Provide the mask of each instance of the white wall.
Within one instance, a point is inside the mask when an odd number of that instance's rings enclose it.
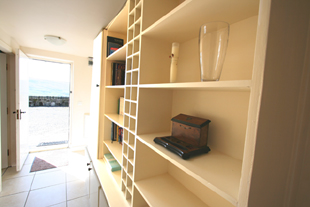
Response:
[[[6,53],[13,53],[11,52],[15,53],[16,49],[20,48],[19,47],[18,43],[5,32],[0,28],[0,50],[1,50]]]
[[[73,89],[71,90],[73,93],[72,100],[70,100],[72,105],[71,126],[72,126],[71,143],[72,147],[76,146],[80,146],[86,143],[84,136],[84,115],[90,113],[90,101],[91,85],[91,81],[92,67],[88,65],[88,57],[82,57],[66,54],[41,50],[38,49],[21,47],[21,49],[25,54],[31,56],[29,57],[39,56],[43,58],[49,58],[57,60],[61,60],[70,61],[73,63],[73,76],[74,74],[73,83]]]

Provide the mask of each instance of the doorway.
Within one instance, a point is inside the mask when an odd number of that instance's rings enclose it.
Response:
[[[29,64],[29,146],[31,152],[63,148],[67,148],[70,140],[70,87],[71,65],[70,63],[55,62],[35,59],[30,59]]]

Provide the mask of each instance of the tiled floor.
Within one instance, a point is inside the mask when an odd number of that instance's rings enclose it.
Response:
[[[15,168],[8,168],[4,173],[2,177],[3,190],[0,193],[0,207],[88,207],[88,190],[89,186],[88,181],[88,173],[86,165],[87,160],[84,155],[84,151],[69,151],[69,162],[68,166],[30,173],[30,169],[34,158],[35,158],[36,153],[30,153],[21,171],[20,172],[16,172]]]

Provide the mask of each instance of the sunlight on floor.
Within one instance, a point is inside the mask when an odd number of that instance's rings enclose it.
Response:
[[[62,149],[54,151],[60,155],[58,159],[64,159],[66,155],[69,163],[65,166],[33,172],[30,171],[33,161],[36,157],[46,158],[48,154],[53,154],[49,151],[45,152],[30,153],[21,171],[17,172],[14,167],[6,169],[2,177],[3,181],[3,190],[0,194],[0,207],[13,207],[17,206],[34,207],[51,206],[64,207],[68,206],[77,207],[88,207],[89,185],[89,173],[87,165],[88,159],[84,150],[78,150]]]

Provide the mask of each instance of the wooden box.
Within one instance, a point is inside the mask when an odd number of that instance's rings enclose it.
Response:
[[[208,131],[210,120],[191,116],[183,114],[179,114],[171,119],[172,123],[172,132],[171,136],[188,143],[195,146],[200,147],[207,146],[208,138]]]

